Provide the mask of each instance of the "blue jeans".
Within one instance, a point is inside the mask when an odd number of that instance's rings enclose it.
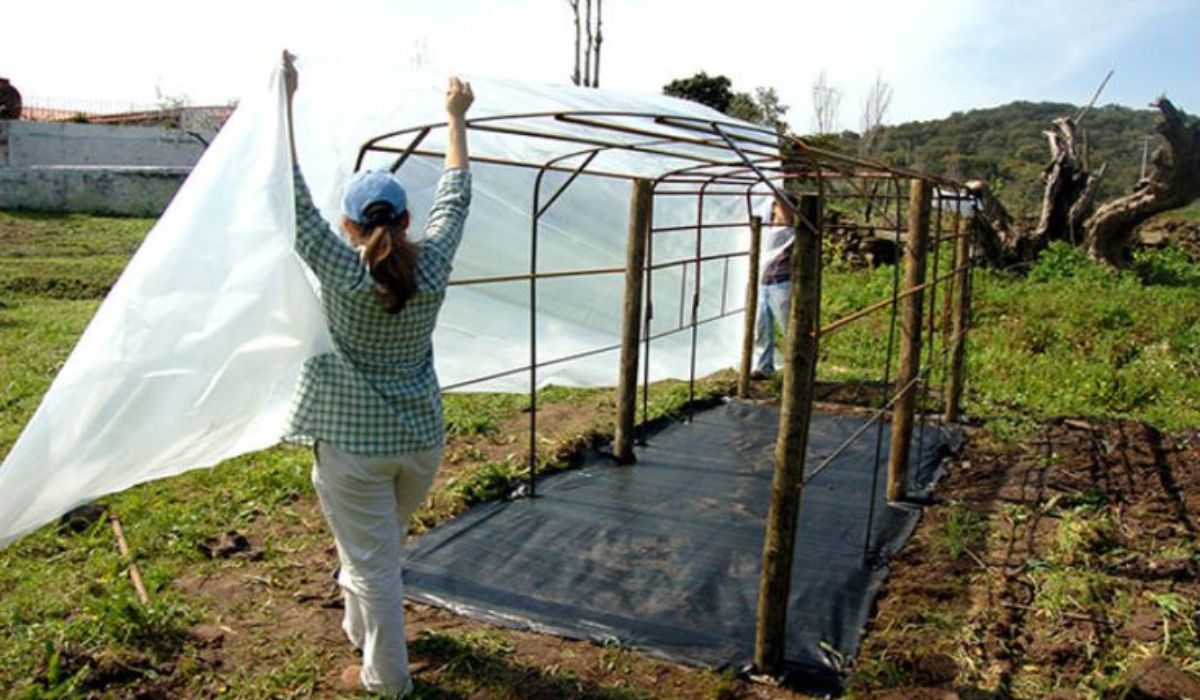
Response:
[[[766,375],[774,374],[777,364],[783,363],[776,346],[776,338],[775,327],[777,322],[785,334],[790,295],[790,282],[784,281],[779,283],[759,285],[759,290],[754,343],[755,357],[752,371]]]

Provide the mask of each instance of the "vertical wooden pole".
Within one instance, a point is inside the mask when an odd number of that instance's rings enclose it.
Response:
[[[970,229],[970,223],[960,233],[960,237],[956,241],[956,257],[958,268],[955,278],[955,285],[959,291],[955,301],[949,373],[945,413],[945,421],[956,422],[960,419],[960,406],[964,383],[964,363],[966,335],[969,318],[970,298],[968,286],[970,272],[970,237],[967,233]]]
[[[915,381],[920,370],[923,291],[917,291],[902,300],[900,331],[899,367],[895,388],[900,396],[893,407],[893,415],[887,491],[889,501],[904,500],[909,466],[909,450],[913,429],[913,420],[918,393]],[[910,181],[910,199],[908,228],[904,249],[904,292],[920,287],[924,283],[926,251],[930,224],[931,190],[926,181],[914,179]]]
[[[649,180],[638,179],[633,182],[630,208],[621,348],[617,401],[617,416],[613,452],[619,463],[628,464],[636,461],[633,453],[638,365],[645,257],[652,206],[652,186]]]
[[[821,202],[818,196],[805,195],[800,198],[799,214],[794,225],[795,241],[791,258],[791,287],[784,347],[784,367],[778,435],[774,455],[775,466],[764,541],[758,605],[754,663],[759,672],[776,675],[783,669],[786,623],[795,538],[803,486],[803,477],[817,357],[821,256],[820,243]]]
[[[755,332],[756,328],[759,285],[758,275],[760,259],[762,220],[758,215],[750,218],[749,270],[747,280],[742,351],[738,385],[738,397],[747,398],[750,392],[750,377],[753,361]]]

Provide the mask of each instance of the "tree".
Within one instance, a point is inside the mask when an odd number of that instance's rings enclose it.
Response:
[[[1200,120],[1189,120],[1163,95],[1150,105],[1160,112],[1155,128],[1165,141],[1154,153],[1152,170],[1149,177],[1139,182],[1134,192],[1105,203],[1084,224],[1088,253],[1091,258],[1119,266],[1128,262],[1128,253],[1136,227],[1157,213],[1185,206],[1200,196]]]
[[[775,129],[778,134],[785,134],[788,130],[788,124],[783,118],[789,109],[788,105],[782,103],[774,87],[756,87],[755,92],[755,100],[762,113],[762,123]]]
[[[764,114],[762,108],[751,94],[744,92],[735,92],[732,96],[726,111],[728,115],[742,120],[758,124],[764,123]]]
[[[860,138],[858,148],[859,156],[870,157],[876,154],[882,146],[885,133],[882,126],[891,102],[893,93],[891,86],[883,80],[881,75],[877,74],[876,78],[868,90],[867,96],[864,100],[862,112],[860,119]]]
[[[664,94],[690,100],[704,104],[737,119],[769,127],[781,134],[786,133],[788,126],[782,117],[790,108],[781,102],[775,89],[771,87],[757,87],[753,94],[746,92],[731,92],[731,81],[723,75],[709,76],[703,71],[689,78],[674,80],[663,88]]]
[[[574,85],[588,87],[599,87],[601,45],[603,41],[602,28],[602,0],[584,0],[584,16],[581,24],[580,0],[566,0],[573,14],[575,38],[574,65],[571,80]],[[595,5],[595,19],[593,24],[593,1]],[[583,66],[581,73],[581,62]]]
[[[814,124],[815,132],[819,134],[835,133],[842,97],[841,91],[828,83],[827,72],[822,69],[812,88],[812,95],[814,114]]]
[[[702,71],[688,78],[674,80],[663,87],[664,94],[701,103],[726,114],[735,95],[730,91],[731,83],[729,79],[723,75],[711,76]]]
[[[977,223],[987,258],[994,264],[1007,264],[1030,260],[1052,240],[1068,240],[1074,244],[1085,243],[1090,258],[1118,267],[1128,264],[1136,227],[1155,214],[1183,206],[1200,197],[1200,121],[1189,121],[1163,96],[1152,104],[1160,111],[1156,129],[1165,142],[1154,154],[1154,167],[1148,178],[1139,182],[1133,193],[1108,201],[1089,216],[1097,184],[1107,168],[1103,166],[1095,173],[1089,172],[1087,150],[1077,137],[1078,124],[1086,110],[1077,118],[1061,117],[1053,121],[1054,130],[1043,132],[1049,137],[1052,159],[1044,171],[1043,205],[1037,228],[1030,229],[1020,226],[991,194],[982,182],[967,183],[982,203],[984,215]]]

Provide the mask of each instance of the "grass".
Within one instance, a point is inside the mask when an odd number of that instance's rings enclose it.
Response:
[[[1173,248],[1138,252],[1132,270],[1116,272],[1093,265],[1078,250],[1054,243],[1024,275],[986,270],[976,272],[974,317],[967,350],[967,413],[986,421],[994,435],[1013,440],[1028,437],[1033,426],[1046,418],[1065,415],[1134,418],[1170,431],[1200,425],[1200,265]],[[885,375],[890,319],[885,310],[822,338],[819,378],[840,381],[877,381]],[[840,272],[825,275],[823,323],[890,295],[894,267]],[[944,349],[940,332],[931,348],[924,349],[927,364],[932,356],[931,387],[944,387]],[[948,266],[946,254],[941,255],[942,266]]]
[[[150,680],[173,664],[192,669],[193,687],[236,697],[309,695],[322,664],[300,640],[288,645],[298,650],[269,670],[240,669],[217,677],[197,664],[198,649],[186,632],[198,621],[211,618],[213,612],[173,585],[185,574],[218,575],[225,563],[208,559],[202,551],[205,539],[226,531],[252,532],[271,522],[271,539],[260,542],[264,585],[289,576],[289,553],[323,547],[328,537],[324,527],[298,502],[310,496],[311,454],[305,449],[281,446],[167,480],[147,483],[102,501],[120,518],[153,602],[147,609],[138,605],[126,574],[128,561],[117,553],[105,518],[78,535],[49,526],[0,551],[0,695],[31,698],[76,697],[110,686]],[[0,455],[8,451],[102,299],[153,222],[148,220],[0,212],[0,352],[6,360],[0,368]],[[512,445],[520,460],[467,459],[446,482],[436,487],[428,506],[416,515],[417,529],[430,526],[474,503],[506,496],[525,477],[524,443]],[[523,421],[529,407],[527,395],[451,394],[445,400],[448,436],[471,443],[503,440],[500,427]],[[539,405],[569,404],[590,407],[591,430],[611,430],[612,390],[551,387],[539,391]],[[469,665],[485,660],[504,670],[504,649],[488,648],[483,638],[456,639],[462,657],[449,688],[469,688]],[[650,418],[678,415],[687,402],[686,385],[671,381],[652,388]],[[569,467],[558,442],[539,454],[539,471],[552,471]],[[536,681],[550,690],[579,685],[570,673],[547,673]],[[592,688],[587,698],[645,698],[645,693]],[[456,697],[459,691],[419,687],[417,697]],[[525,671],[513,667],[500,674],[499,685],[518,682]],[[698,387],[702,400],[719,391],[709,382]]]
[[[154,603],[144,610],[135,604],[122,559],[104,521],[76,535],[47,527],[0,552],[0,695],[31,698],[72,697],[152,679],[173,664],[192,672],[191,690],[246,697],[307,696],[328,662],[296,639],[294,655],[265,671],[246,668],[218,674],[198,664],[199,652],[186,631],[215,612],[175,585],[183,576],[217,574],[230,564],[209,559],[200,550],[205,538],[228,530],[253,531],[270,522],[271,539],[255,543],[261,550],[260,575],[270,582],[293,576],[291,554],[325,547],[328,535],[305,502],[311,499],[307,450],[279,447],[165,481],[145,484],[104,501],[121,518]],[[1200,266],[1171,249],[1140,254],[1133,269],[1119,274],[1096,269],[1071,250],[1053,246],[1024,277],[1009,273],[979,272],[975,326],[969,342],[967,410],[999,437],[1020,438],[1040,420],[1058,414],[1141,418],[1165,429],[1200,425]],[[0,454],[7,452],[89,319],[152,223],[148,220],[0,213]],[[431,526],[475,503],[505,496],[525,477],[525,448],[521,432],[529,401],[524,395],[456,394],[445,397],[447,432],[459,461],[415,518],[415,530]],[[1083,492],[1059,501],[1055,546],[1033,572],[1038,609],[1049,619],[1071,611],[1124,610],[1130,595],[1105,578],[1102,568],[1119,546],[1119,531],[1102,499]],[[448,662],[436,685],[419,685],[416,698],[460,697],[477,691],[503,696],[531,683],[547,696],[629,699],[652,696],[642,689],[589,686],[577,673],[553,668],[538,672],[516,663],[506,639],[474,631],[424,635],[413,647]],[[819,376],[834,381],[877,381],[885,369],[891,319],[881,312],[823,339]],[[547,387],[538,396],[539,406],[569,405],[586,416],[574,435],[557,436],[539,447],[538,468],[546,472],[571,466],[565,452],[582,436],[611,431],[612,391]],[[832,270],[825,276],[825,321],[890,295],[893,270]],[[984,515],[954,503],[927,539],[934,555],[959,560],[985,536]],[[1177,656],[1196,648],[1195,603],[1163,593],[1149,602],[1176,624],[1166,646]],[[688,402],[687,384],[666,381],[653,387],[649,417],[678,417]],[[916,629],[952,630],[960,616],[928,608],[904,623]],[[729,376],[704,382],[697,395],[703,400],[728,390]],[[709,687],[713,698],[730,695],[732,678],[713,674]],[[600,657],[605,672],[618,672],[628,661],[616,650]],[[868,672],[896,680],[904,669],[882,659]],[[940,366],[930,381],[940,386]],[[1010,519],[1030,517],[1012,509]],[[1195,556],[1190,550],[1163,554]]]

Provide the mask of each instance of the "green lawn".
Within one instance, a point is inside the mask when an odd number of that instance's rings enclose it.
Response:
[[[212,612],[172,584],[182,576],[218,571],[227,564],[206,558],[200,547],[206,537],[229,530],[248,530],[268,518],[273,538],[262,543],[264,576],[289,576],[289,554],[321,547],[329,536],[311,521],[310,454],[302,449],[279,447],[171,479],[144,485],[104,500],[122,520],[154,602],[147,608],[138,607],[106,521],[76,535],[47,527],[0,552],[0,696],[34,698],[71,697],[127,684],[152,682],[167,662],[192,663],[199,653],[185,632]],[[981,270],[976,281],[975,325],[968,350],[967,412],[1000,437],[1019,438],[1037,421],[1056,415],[1122,416],[1143,419],[1166,429],[1200,426],[1200,266],[1171,250],[1140,254],[1134,270],[1117,274],[1095,268],[1071,250],[1053,246],[1025,277]],[[6,454],[93,312],[153,221],[0,212],[0,454]],[[413,525],[426,528],[475,502],[505,494],[523,470],[524,438],[512,432],[528,402],[525,396],[457,395],[447,399],[447,425],[455,464],[452,476],[438,485]],[[880,313],[824,339],[819,373],[828,380],[876,380],[884,374],[889,315]],[[825,319],[830,319],[891,294],[892,269],[830,270],[825,275]],[[299,651],[283,665],[251,676],[238,694],[248,697],[304,695],[316,661]],[[542,405],[571,404],[586,416],[577,432],[611,430],[612,391],[551,388],[538,399]],[[676,382],[655,386],[653,415],[677,413],[686,398],[686,387]],[[564,434],[538,454],[544,469],[565,468],[561,452],[574,438]],[[223,682],[214,671],[200,668],[188,677],[193,693]],[[703,397],[729,388],[729,375],[704,384]],[[940,363],[936,361],[931,384],[941,386]]]

